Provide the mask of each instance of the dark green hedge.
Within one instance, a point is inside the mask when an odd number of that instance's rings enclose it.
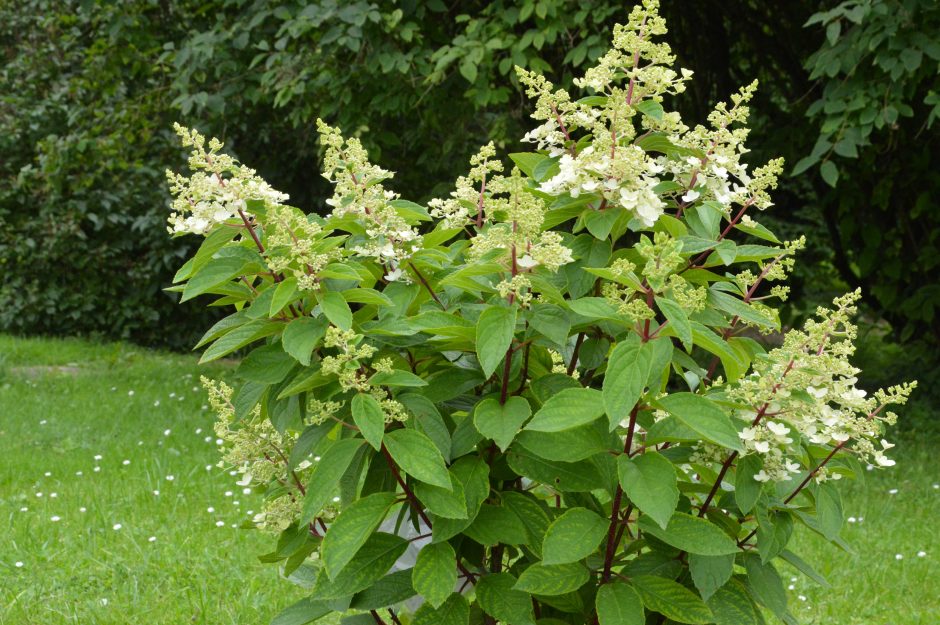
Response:
[[[168,132],[174,120],[223,138],[229,148],[307,211],[319,211],[326,186],[317,173],[318,148],[312,126],[317,116],[363,137],[375,160],[395,172],[397,189],[415,198],[445,194],[471,153],[491,138],[506,153],[529,126],[526,104],[511,71],[514,64],[543,71],[564,85],[601,53],[611,25],[628,10],[617,0],[374,1],[314,0],[25,0],[0,5],[0,258],[0,329],[22,333],[97,334],[177,347],[189,344],[208,319],[198,305],[177,307],[164,292],[187,245],[164,235],[167,202],[162,168],[184,166]],[[801,316],[836,290],[861,285],[873,314],[887,320],[894,337],[935,346],[940,340],[940,289],[934,276],[938,256],[940,176],[936,175],[938,88],[940,8],[929,0],[873,0],[869,3],[797,2],[662,0],[679,63],[696,71],[692,97],[684,98],[686,120],[703,120],[712,104],[757,76],[761,82],[752,129],[766,153],[752,155],[754,163],[781,154],[806,173],[785,182],[775,196],[780,230],[809,234],[810,248],[800,258],[791,317]]]

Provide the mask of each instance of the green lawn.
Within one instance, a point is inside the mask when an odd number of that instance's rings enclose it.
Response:
[[[257,532],[235,529],[259,503],[259,495],[243,493],[234,478],[214,466],[218,459],[212,423],[198,379],[200,372],[218,373],[222,366],[201,370],[193,357],[165,355],[123,345],[94,346],[80,341],[19,340],[0,336],[0,512],[5,526],[0,526],[0,621],[3,625],[114,624],[262,624],[301,595],[293,585],[278,578],[276,568],[256,561],[273,539]]]
[[[211,423],[198,382],[198,374],[218,375],[225,365],[197,368],[194,357],[167,355],[118,344],[96,345],[81,341],[23,340],[0,336],[0,514],[7,526],[0,528],[0,625],[117,624],[262,624],[303,594],[255,558],[270,547],[270,537],[234,528],[258,505],[258,495],[243,493],[231,476],[213,466],[218,459]],[[933,625],[940,622],[940,465],[935,458],[940,441],[899,442],[897,468],[869,473],[864,484],[847,485],[845,512],[856,520],[842,531],[856,552],[848,555],[801,533],[797,551],[829,578],[833,588],[823,590],[801,576],[792,581],[791,604],[801,623],[825,625]]]

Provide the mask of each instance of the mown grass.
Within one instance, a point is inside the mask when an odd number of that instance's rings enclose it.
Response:
[[[234,528],[260,503],[258,494],[244,494],[231,477],[213,466],[219,459],[198,376],[225,374],[226,364],[197,368],[194,357],[163,354],[119,344],[98,345],[76,340],[26,340],[0,336],[0,519],[0,625],[119,624],[262,624],[304,594],[255,557],[271,547],[271,537]],[[940,470],[936,457],[940,442],[922,439],[899,442],[896,468],[867,474],[865,482],[847,485],[844,509],[856,522],[846,524],[842,534],[855,550],[849,555],[799,531],[795,549],[830,579],[831,589],[820,588],[804,577],[784,570],[794,612],[805,625],[933,625],[940,622]]]
[[[195,358],[157,353],[119,344],[97,345],[71,340],[21,340],[0,336],[0,533],[0,622],[4,625],[112,624],[267,623],[275,613],[301,596],[295,587],[279,578],[275,567],[258,563],[256,556],[270,549],[271,537],[236,528],[260,502],[258,495],[243,493],[234,478],[213,466],[219,458],[199,379]],[[206,373],[217,374],[226,366],[217,364]]]

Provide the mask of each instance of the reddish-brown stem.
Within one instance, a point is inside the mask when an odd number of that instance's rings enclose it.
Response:
[[[385,445],[382,443],[381,451],[396,481],[402,489],[406,498],[411,506],[428,528],[432,527],[431,522],[414,493],[407,484],[403,478],[396,463]],[[471,572],[458,560],[457,567],[468,579],[473,580],[476,576]]]
[[[494,545],[491,550],[491,557],[490,568],[492,573],[500,573],[502,568],[503,549],[503,545]]]
[[[572,140],[568,130],[565,125],[555,105],[551,104],[551,109],[554,115],[557,123],[566,140],[566,142],[570,143],[569,150],[572,155],[574,154],[575,147]]]
[[[386,623],[381,617],[376,610],[370,610],[369,614],[373,617],[374,621],[379,625],[387,625]]]
[[[847,441],[843,441],[833,448],[823,461],[821,461],[817,467],[810,471],[807,475],[788,497],[784,501],[784,503],[788,503],[797,496],[800,492],[818,472],[818,471],[830,461],[834,455],[844,447]]]
[[[611,568],[617,544],[618,526],[620,523],[620,510],[623,494],[622,485],[618,484],[612,503],[611,518],[607,537],[607,541],[603,571],[600,582],[605,583],[609,581],[611,574]],[[624,454],[630,455],[639,405],[638,403],[631,411],[629,419],[628,430],[624,446]]]
[[[483,209],[485,196],[486,182],[486,175],[485,170],[482,176],[481,185],[477,206],[477,210],[476,225],[478,229],[483,227]]]
[[[431,526],[430,520],[411,489],[407,485],[390,453],[384,444],[381,445],[381,451],[396,481],[402,489],[412,508],[419,516],[424,523],[430,528]]]
[[[632,105],[632,101],[635,83],[635,76],[631,76],[628,88],[628,92],[626,98],[626,102],[628,105]],[[640,52],[639,46],[637,46],[637,50],[634,52],[632,69],[635,70],[637,67],[639,62]],[[642,41],[644,37],[644,29],[646,21],[645,16],[640,26],[639,35],[640,41]]]
[[[755,198],[752,198],[747,201],[729,223],[727,227],[720,233],[716,241],[720,242],[727,236],[735,225],[740,221],[747,209],[753,202]],[[688,264],[683,271],[694,267],[709,257],[713,250],[710,249],[703,252]]]
[[[650,339],[650,326],[651,322],[649,318],[644,321],[643,337],[642,335],[643,342],[648,342]],[[648,307],[651,311],[653,309],[654,295],[652,288],[649,288],[646,295],[646,303]]]
[[[444,305],[421,272],[416,267],[413,262],[409,262],[409,266],[415,273],[421,283],[436,303],[445,311],[447,310],[446,306]]]
[[[577,337],[571,358],[567,369],[567,373],[570,377],[574,373],[577,367],[578,360],[581,347],[585,338],[585,332],[580,332]]]
[[[255,244],[261,254],[265,254],[265,249],[253,227],[243,210],[239,208],[238,213]]]
[[[730,468],[734,461],[738,456],[738,451],[733,451],[724,462],[714,483],[699,511],[698,516],[700,517],[704,517],[708,508],[717,492],[727,472]]]
[[[509,377],[511,369],[512,354],[513,352],[512,348],[510,347],[505,354],[502,381],[501,380],[500,399],[500,404],[504,405],[508,397]]]
[[[633,508],[632,504],[629,504],[621,516],[621,520],[619,526],[617,536],[615,540],[615,544],[620,544],[624,534],[627,531],[630,517],[631,513],[632,515]]]
[[[699,517],[704,517],[711,502],[718,490],[725,475],[734,461],[739,455],[737,451],[733,451],[724,462],[717,478],[701,507],[699,513]],[[795,360],[791,359],[788,363],[778,382],[771,388],[771,398],[766,401],[758,411],[750,426],[753,427],[760,423],[770,405],[772,398],[783,384],[783,380],[793,368],[795,364]]]

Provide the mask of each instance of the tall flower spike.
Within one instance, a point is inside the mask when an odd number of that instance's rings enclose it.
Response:
[[[352,217],[365,229],[365,236],[353,236],[352,249],[360,256],[372,258],[386,268],[385,280],[390,281],[410,281],[402,267],[421,246],[421,237],[416,229],[412,228],[390,203],[398,198],[397,194],[383,187],[382,182],[392,177],[392,173],[369,162],[367,153],[358,139],[354,138],[345,139],[337,128],[331,127],[318,118],[317,125],[325,149],[323,176],[334,183],[334,196],[325,202],[333,207],[332,216],[338,219]]]
[[[259,201],[269,208],[279,206],[288,199],[287,195],[277,191],[257,175],[254,170],[238,163],[234,158],[221,152],[223,144],[213,137],[209,142],[207,151],[205,137],[195,130],[174,123],[175,129],[184,147],[190,147],[189,167],[194,171],[189,177],[167,170],[166,174],[171,192],[174,196],[168,229],[171,234],[193,234],[206,235],[217,225],[233,218],[240,218],[242,213],[249,217],[247,201]]]

